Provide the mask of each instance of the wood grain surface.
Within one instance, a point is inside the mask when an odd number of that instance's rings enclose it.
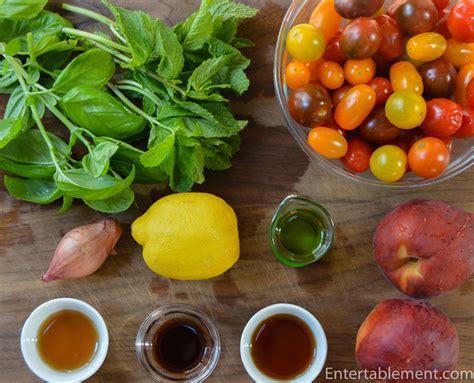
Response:
[[[167,191],[157,187],[137,187],[137,205],[118,217],[127,229],[118,246],[118,255],[112,256],[96,274],[85,279],[45,284],[40,280],[62,235],[74,227],[99,219],[101,215],[78,203],[64,215],[57,214],[58,205],[42,207],[13,200],[1,185],[0,194],[0,382],[38,382],[25,365],[20,352],[19,336],[24,321],[36,306],[53,298],[72,297],[84,300],[99,310],[107,322],[110,335],[110,345],[106,362],[90,382],[148,382],[135,357],[134,341],[140,323],[154,308],[171,303],[187,303],[195,305],[209,313],[216,322],[223,341],[221,360],[209,382],[250,382],[240,361],[239,350],[240,334],[247,321],[256,311],[270,304],[287,302],[303,306],[315,314],[326,330],[330,348],[326,366],[336,369],[356,369],[354,346],[358,327],[373,307],[384,299],[402,296],[381,274],[372,256],[371,241],[376,224],[383,215],[402,202],[415,198],[442,199],[473,213],[474,209],[474,168],[444,183],[424,190],[392,192],[357,186],[326,172],[316,163],[310,162],[293,140],[284,125],[274,97],[272,77],[273,57],[277,31],[290,0],[246,0],[261,10],[258,17],[243,24],[240,35],[254,39],[257,46],[246,53],[254,60],[249,71],[253,89],[232,106],[238,113],[251,121],[243,136],[242,149],[235,159],[233,168],[225,172],[208,172],[206,184],[195,189],[212,193],[223,198],[234,207],[238,216],[241,241],[241,259],[228,273],[214,280],[195,282],[170,281],[153,274],[143,262],[140,248],[130,237],[129,224]],[[270,252],[268,232],[272,215],[281,199],[292,193],[304,194],[329,208],[337,224],[335,247],[322,261],[302,270],[290,269],[278,263]],[[448,315],[459,331],[461,350],[458,370],[472,369],[474,365],[474,282],[473,278],[455,291],[431,301]],[[171,23],[181,20],[196,8],[199,0],[119,0],[118,5],[144,10]],[[106,13],[98,0],[72,2]],[[97,26],[81,18],[72,18],[76,24],[93,32]],[[317,382],[326,382],[322,375]]]

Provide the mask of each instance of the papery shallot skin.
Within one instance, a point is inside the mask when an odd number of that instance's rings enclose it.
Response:
[[[122,233],[122,229],[118,221],[111,219],[107,219],[95,223],[78,227],[67,233],[61,240],[56,249],[49,267],[47,271],[42,278],[43,281],[48,282],[61,279],[70,279],[79,278],[91,275],[100,268],[110,254],[115,252],[114,248]]]

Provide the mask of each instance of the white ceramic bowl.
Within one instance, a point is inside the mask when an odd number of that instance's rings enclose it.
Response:
[[[43,380],[52,383],[76,383],[84,381],[93,375],[100,367],[103,363],[107,353],[109,341],[107,327],[101,315],[90,305],[80,300],[69,298],[61,298],[48,301],[36,308],[30,315],[24,324],[21,335],[21,350],[26,363],[33,373]],[[92,320],[97,330],[98,336],[98,347],[91,361],[86,365],[79,369],[69,372],[62,372],[51,368],[42,360],[38,352],[37,345],[37,333],[42,323],[51,315],[61,310],[74,310],[82,313]]]
[[[276,304],[267,307],[257,312],[248,322],[244,329],[241,337],[240,350],[241,358],[246,371],[255,382],[259,383],[282,382],[273,379],[260,372],[253,362],[251,355],[251,342],[252,336],[257,327],[266,319],[272,316],[280,314],[286,314],[296,316],[307,324],[315,336],[316,342],[316,351],[315,356],[311,365],[303,374],[295,378],[291,379],[291,383],[306,383],[314,381],[322,371],[326,360],[328,347],[325,333],[319,321],[308,311],[298,306],[289,304]]]

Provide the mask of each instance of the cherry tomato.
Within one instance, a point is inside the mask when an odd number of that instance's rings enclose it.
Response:
[[[337,106],[344,97],[347,92],[352,88],[350,85],[345,85],[341,87],[333,92],[332,97],[332,102],[335,109]]]
[[[325,48],[325,41],[324,36],[320,30],[310,24],[300,24],[293,27],[290,31],[287,37],[286,44],[287,49],[290,55],[300,61],[305,62],[312,62],[318,60],[324,52]]]
[[[453,95],[456,88],[456,79],[457,75],[456,68],[451,64],[441,58],[431,62],[425,63],[419,68],[419,72],[423,80],[425,90],[424,92],[425,98],[449,98]]]
[[[371,113],[359,128],[359,132],[362,138],[368,142],[377,145],[383,145],[393,142],[400,134],[401,130],[394,126],[387,118],[383,107],[380,107],[373,110]]]
[[[334,159],[340,158],[344,156],[347,152],[348,144],[345,138],[335,130],[330,128],[324,127],[316,127],[311,130],[308,136],[308,143],[312,149],[321,155],[327,158]]]
[[[406,91],[398,91],[391,95],[387,101],[385,108],[386,116],[391,123],[400,129],[413,129],[421,125],[426,116],[426,103],[422,96],[414,92]]]
[[[397,146],[404,150],[407,155],[409,151],[415,142],[424,137],[424,135],[421,130],[422,129],[415,128],[417,129],[407,130],[400,130],[400,133],[397,139],[392,142],[392,144]]]
[[[433,32],[426,32],[412,37],[408,42],[406,47],[408,55],[413,59],[419,61],[425,62],[432,61],[440,57],[445,53],[447,46],[447,42],[445,38],[441,35],[437,33]]]
[[[310,127],[316,125],[322,125],[330,116],[332,107],[330,98],[325,89],[319,85],[309,84],[294,91],[289,98],[289,111],[294,120],[304,126]]]
[[[326,50],[323,56],[324,59],[328,61],[333,61],[338,63],[342,63],[343,61],[347,60],[347,58],[342,51],[340,47],[340,38],[342,33],[338,32],[331,40],[329,40],[327,45]]]
[[[471,79],[466,89],[466,101],[468,106],[473,107],[474,107],[474,79]]]
[[[391,145],[386,145],[375,150],[370,159],[370,169],[375,177],[385,182],[395,182],[401,179],[405,174],[407,167],[407,156],[405,152],[397,146]]]
[[[474,2],[471,0],[459,0],[453,8],[450,13],[448,17],[448,27],[453,37],[459,40],[469,42],[474,42]]]
[[[309,23],[320,29],[324,36],[326,41],[328,41],[335,36],[339,29],[339,27],[342,21],[342,17],[337,13],[334,4],[334,0],[323,0],[316,6],[310,18]]]
[[[452,149],[453,139],[452,135],[447,137],[440,139],[444,142],[448,149],[451,154]]]
[[[384,1],[382,0],[349,0],[351,1],[343,0],[335,0],[335,6],[338,13],[343,17],[347,19],[355,19],[364,16],[368,17],[373,15],[383,7]]]
[[[392,65],[390,72],[390,79],[392,87],[395,92],[402,91],[408,91],[415,92],[421,95],[424,90],[423,80],[421,76],[418,72],[414,65],[409,62],[405,61],[401,61]]]
[[[344,66],[344,71],[347,82],[352,85],[366,84],[375,77],[376,66],[375,62],[370,58],[366,59],[356,60],[347,60]]]
[[[381,32],[382,40],[381,44],[378,50],[378,54],[382,56],[384,60],[391,61],[399,57],[403,54],[403,35],[401,30],[397,22],[391,17],[387,15],[381,15],[375,19],[380,28]]]
[[[437,24],[438,20],[438,11],[431,0],[407,0],[399,3],[401,3],[394,11],[394,17],[403,31],[410,35],[416,35],[421,33],[433,31]]]
[[[408,156],[408,160],[410,168],[417,176],[425,178],[434,178],[442,174],[449,164],[450,158],[449,150],[446,144],[438,138],[432,137],[426,137],[417,141],[410,150]]]
[[[344,165],[347,169],[351,170],[357,173],[362,173],[369,169],[370,165],[370,158],[372,154],[373,150],[371,146],[367,143],[361,139],[357,137],[353,137],[348,140],[348,149],[346,154],[341,160]]]
[[[354,130],[364,121],[373,109],[375,105],[376,96],[374,91],[369,86],[364,84],[360,84],[355,86],[348,91],[338,105],[335,112],[334,117],[335,120],[340,127],[346,130]]]
[[[348,133],[348,131],[346,131],[338,126],[337,125],[334,121],[333,125],[328,125],[327,127],[336,131],[340,134],[345,138],[347,139]]]
[[[377,107],[385,105],[386,101],[387,101],[391,94],[393,94],[393,90],[390,81],[385,78],[381,77],[376,77],[367,84],[375,91],[376,95],[376,102],[375,106]]]
[[[462,109],[459,105],[448,99],[442,98],[436,98],[427,102],[427,114],[421,128],[426,135],[434,137],[443,138],[453,135],[461,128],[463,118]]]
[[[440,13],[449,6],[450,2],[450,0],[432,0],[432,1],[436,7],[439,13]]]
[[[464,65],[458,73],[457,80],[456,90],[454,96],[456,102],[462,106],[467,105],[466,90],[469,84],[474,77],[474,63]]]
[[[327,88],[332,90],[340,88],[344,83],[344,70],[340,65],[335,62],[330,61],[326,61],[320,65],[319,70],[319,79],[322,85],[323,85]]]
[[[438,33],[445,37],[446,39],[450,39],[451,35],[449,31],[447,23],[449,13],[450,12],[446,10],[439,14],[440,18],[436,27],[434,30],[434,32]]]
[[[457,67],[461,67],[470,63],[474,63],[474,42],[466,43],[468,42],[460,42],[454,39],[449,39],[446,51],[443,57],[449,62]]]
[[[375,20],[365,17],[361,17],[354,20],[349,24],[346,27],[343,31],[341,37],[340,44],[342,52],[349,58],[356,59],[364,59],[373,56],[381,46],[382,38],[382,34],[379,26]]]
[[[456,132],[455,137],[461,138],[472,137],[474,136],[474,108],[466,106],[467,107],[463,107],[463,120],[461,128]]]
[[[388,78],[392,62],[388,61],[383,58],[379,54],[375,54],[372,58],[376,64],[376,76],[379,77],[383,77]]]
[[[309,84],[311,78],[311,74],[304,63],[298,62],[292,62],[287,65],[285,72],[285,80],[287,85],[290,89],[295,90],[305,85]]]

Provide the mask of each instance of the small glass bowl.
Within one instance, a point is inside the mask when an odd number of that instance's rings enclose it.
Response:
[[[160,382],[188,382],[195,383],[202,382],[211,375],[217,365],[220,355],[221,347],[219,334],[216,326],[209,316],[192,306],[180,304],[174,304],[161,307],[154,311],[143,321],[138,332],[135,344],[137,357],[143,369],[153,381]],[[160,327],[170,320],[184,320],[193,323],[202,330],[204,339],[207,346],[201,362],[194,368],[184,373],[179,373],[171,372],[166,370],[156,362],[153,353],[153,347],[154,337]]]
[[[275,257],[284,265],[297,268],[307,266],[319,260],[325,256],[332,246],[334,238],[335,228],[335,223],[327,210],[321,205],[305,197],[294,195],[290,195],[285,198],[279,206],[273,217],[270,229],[270,238],[272,251]],[[324,234],[321,245],[314,249],[310,254],[302,255],[296,255],[287,250],[279,241],[278,225],[280,220],[288,213],[297,209],[303,209],[312,211],[317,215],[324,230]]]
[[[313,10],[321,0],[293,0],[281,24],[275,53],[274,66],[274,82],[276,95],[280,109],[286,122],[288,129],[303,151],[307,154],[310,159],[319,163],[327,170],[359,184],[394,190],[404,190],[425,187],[445,181],[469,169],[474,163],[474,138],[454,139],[450,163],[442,175],[432,179],[425,179],[417,176],[413,173],[407,173],[400,181],[393,183],[386,183],[374,177],[370,171],[358,174],[346,169],[340,161],[327,159],[314,151],[307,142],[307,136],[311,129],[302,126],[292,119],[288,106],[289,90],[285,84],[284,78],[285,68],[291,59],[285,48],[287,34],[293,26],[302,23],[307,23]],[[386,0],[384,5],[388,7],[394,0]]]

